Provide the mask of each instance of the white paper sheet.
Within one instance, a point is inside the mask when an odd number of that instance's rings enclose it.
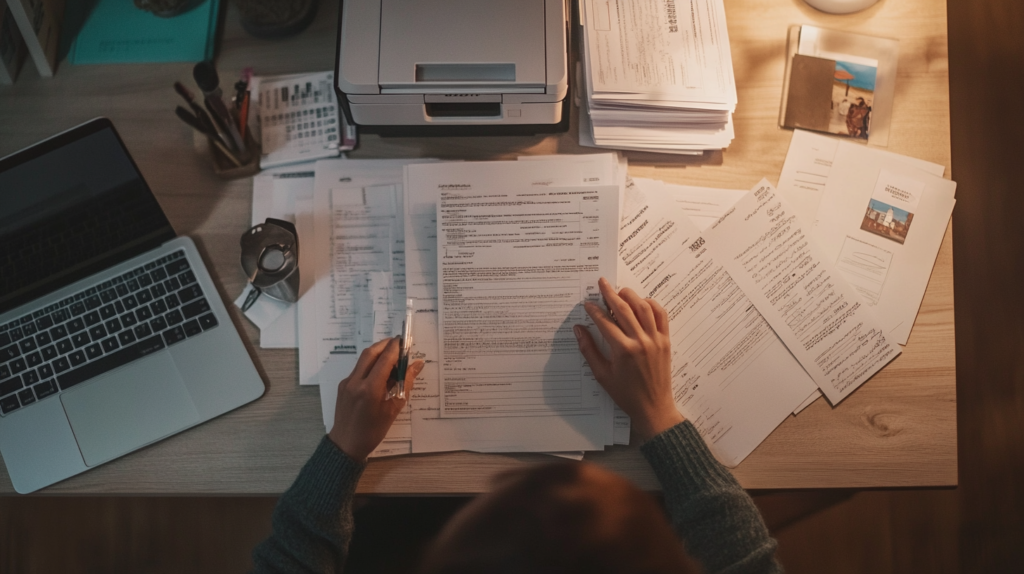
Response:
[[[485,189],[463,188],[442,191],[439,198],[438,261],[442,305],[440,309],[442,417],[485,417],[559,414],[602,413],[604,393],[584,361],[572,330],[573,325],[589,322],[581,303],[586,300],[599,300],[598,278],[615,274],[614,248],[618,195],[617,186],[539,189],[531,185],[507,186],[493,180]]]
[[[883,324],[892,340],[900,344],[907,344],[955,203],[955,183],[913,167],[901,158],[859,146],[846,144],[839,146],[823,193],[814,234],[824,254],[854,288]]]
[[[619,256],[627,272],[620,274],[620,285],[629,286],[646,298],[653,298],[668,311],[673,349],[673,390],[678,410],[693,423],[719,461],[731,467],[740,463],[817,387],[724,269],[705,248],[701,230],[682,212],[675,199],[648,180],[636,179],[627,190],[627,210],[620,228]]]
[[[600,415],[507,417],[486,419],[440,419],[440,387],[438,357],[436,208],[441,185],[475,185],[482,190],[492,181],[533,184],[542,189],[548,186],[580,186],[583,172],[578,164],[569,162],[487,162],[461,164],[456,171],[453,165],[409,166],[406,179],[406,251],[408,296],[416,299],[413,359],[425,359],[426,366],[417,379],[413,400],[413,452],[427,452],[453,450],[475,450],[487,452],[516,451],[526,452],[599,450],[612,442],[614,431],[609,411]]]
[[[715,260],[722,262],[726,270],[833,404],[837,404],[902,352],[887,336],[882,324],[821,252],[815,241],[782,197],[766,180],[762,180],[705,234],[707,248]]]
[[[810,226],[816,223],[821,196],[830,177],[833,162],[840,145],[857,147],[864,150],[875,162],[883,159],[901,161],[938,177],[942,177],[945,170],[944,166],[875,148],[870,148],[843,140],[837,137],[827,136],[802,130],[794,130],[789,149],[779,180],[778,191],[787,202],[791,205],[797,216]]]

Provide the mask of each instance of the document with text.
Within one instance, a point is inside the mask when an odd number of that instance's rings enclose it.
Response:
[[[724,265],[725,269],[779,336],[833,405],[838,403],[900,354],[899,346],[889,339],[883,325],[822,252],[803,223],[767,180],[763,180],[705,233],[706,243],[712,256]]]
[[[735,467],[818,388],[722,266],[707,249],[701,230],[686,216],[673,197],[648,180],[637,180],[629,186],[620,231],[619,255],[626,272],[620,271],[619,285],[631,287],[643,297],[653,299],[665,308],[669,316],[673,355],[673,392],[678,410],[693,423],[720,462]]]

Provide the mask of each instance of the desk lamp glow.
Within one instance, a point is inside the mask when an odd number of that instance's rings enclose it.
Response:
[[[867,8],[877,3],[879,0],[804,0],[807,4],[821,11],[834,14],[844,14],[856,12]]]

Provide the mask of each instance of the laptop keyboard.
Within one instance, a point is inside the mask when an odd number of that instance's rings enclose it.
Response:
[[[0,326],[0,415],[5,415],[135,360],[216,327],[218,323],[183,251],[179,250],[138,267],[117,277],[97,284],[58,302]]]

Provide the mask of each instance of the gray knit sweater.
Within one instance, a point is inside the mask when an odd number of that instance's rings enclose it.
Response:
[[[706,573],[774,573],[783,571],[774,557],[776,543],[770,536],[755,505],[728,470],[715,460],[692,424],[687,421],[665,431],[641,446],[641,450],[663,486],[665,501],[675,529],[692,557],[698,561]],[[352,499],[365,464],[354,462],[325,436],[294,483],[280,499],[273,516],[273,534],[253,551],[256,573],[335,573],[343,570],[353,529]]]

